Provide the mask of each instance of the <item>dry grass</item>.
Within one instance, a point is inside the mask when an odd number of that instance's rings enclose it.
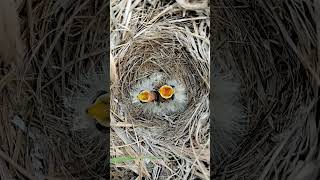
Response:
[[[120,80],[110,86],[113,91],[111,107],[112,118],[111,151],[116,163],[111,166],[114,179],[129,179],[135,177],[186,179],[193,177],[208,179],[209,173],[209,123],[208,119],[209,105],[207,98],[209,91],[209,59],[224,72],[232,72],[239,77],[241,88],[241,100],[249,127],[248,133],[230,154],[218,160],[211,161],[215,179],[317,179],[313,173],[317,171],[319,166],[319,147],[318,143],[319,125],[319,41],[320,27],[318,22],[320,5],[318,1],[297,0],[287,1],[253,1],[241,0],[217,1],[211,2],[211,45],[211,56],[207,55],[209,47],[209,20],[207,16],[209,9],[202,9],[195,11],[185,11],[175,2],[115,0],[111,2],[114,9],[111,13],[111,28],[107,27],[107,10],[109,1],[84,0],[58,1],[54,0],[34,1],[16,1],[16,7],[18,11],[21,36],[25,49],[18,46],[19,42],[14,36],[18,30],[16,17],[9,25],[6,18],[0,20],[9,26],[11,36],[0,37],[1,46],[3,40],[9,42],[8,51],[0,51],[0,61],[8,63],[10,59],[23,60],[12,67],[1,68],[0,77],[0,179],[33,179],[37,178],[58,179],[98,179],[106,174],[106,142],[103,135],[96,131],[88,136],[88,131],[72,131],[72,110],[65,107],[64,98],[81,89],[79,80],[87,76],[90,70],[98,71],[101,64],[109,55],[107,51],[109,44],[108,32],[112,29],[111,47],[118,74],[114,78]],[[166,72],[174,74],[185,83],[196,84],[199,91],[187,90],[192,97],[187,110],[164,121],[162,117],[154,116],[152,119],[131,111],[127,95],[132,82],[161,67]],[[13,11],[0,11],[4,16],[17,17]],[[146,64],[138,59],[146,56],[151,57]],[[25,55],[21,57],[14,53],[23,49]],[[178,61],[181,65],[176,69]],[[185,75],[193,73],[193,77]],[[137,71],[139,64],[142,69]],[[162,50],[155,51],[151,48]]]
[[[21,63],[15,66],[1,78],[1,93],[9,96],[1,96],[1,113],[2,117],[1,122],[1,142],[2,146],[1,157],[1,175],[6,179],[13,177],[33,179],[37,178],[58,179],[96,179],[106,174],[107,142],[103,134],[97,131],[92,132],[90,128],[85,129],[73,130],[73,125],[76,109],[66,106],[66,99],[85,94],[92,87],[87,88],[95,73],[100,71],[101,66],[108,55],[107,49],[109,42],[107,35],[109,31],[107,16],[108,1],[27,1],[17,5],[20,18],[21,36],[26,47],[25,54]],[[179,124],[190,123],[185,128],[180,130],[180,135],[186,137],[186,142],[177,142],[186,144],[184,149],[172,143],[169,148],[165,145],[170,139],[160,142],[160,139],[143,139],[135,133],[141,130],[129,115],[124,117],[116,111],[115,106],[111,107],[112,112],[117,121],[113,123],[111,136],[114,141],[111,148],[120,156],[134,158],[135,165],[130,162],[120,163],[112,172],[113,176],[142,177],[152,173],[156,179],[161,176],[174,177],[191,176],[208,177],[209,146],[208,105],[207,99],[209,82],[208,51],[209,46],[208,33],[209,21],[205,14],[200,11],[200,17],[191,18],[176,4],[165,5],[158,2],[149,7],[152,13],[139,8],[135,9],[140,13],[134,15],[143,15],[145,26],[162,28],[167,31],[162,34],[150,29],[149,37],[155,35],[160,36],[148,45],[155,45],[162,42],[167,48],[155,55],[166,55],[170,58],[175,59],[179,58],[185,69],[178,72],[184,83],[192,83],[204,87],[201,93],[192,92],[195,96],[190,105],[196,105],[199,112],[194,114],[189,110],[180,115],[182,119],[172,126],[167,122],[162,127],[170,127],[167,133],[174,133]],[[140,25],[137,16],[130,20],[131,12],[130,8],[143,3],[138,1],[132,3],[128,2],[131,6],[119,6],[124,11],[119,11],[113,19],[120,18],[123,25],[119,28],[125,28],[129,25],[135,28],[129,31],[121,31],[121,42],[111,41],[115,46],[134,36],[141,41],[134,42],[141,47],[149,39],[148,34],[131,34],[138,31]],[[119,66],[127,67],[123,64],[130,59],[122,58],[116,53],[114,57]],[[149,150],[148,156],[142,156],[148,142],[155,151]],[[118,79],[123,79],[124,73],[123,69],[119,68],[118,75],[111,78]],[[128,81],[141,75],[129,70]],[[166,70],[172,72],[177,65],[173,61],[165,66],[174,65]],[[195,79],[182,79],[190,72],[195,74]],[[177,31],[179,39],[170,33],[170,30]],[[147,158],[151,161],[147,166],[143,160]],[[160,23],[159,19],[166,19],[164,23]],[[195,121],[200,118],[203,124]],[[163,63],[164,58],[156,60]],[[180,50],[183,56],[176,54]],[[118,88],[116,82],[112,88]],[[162,133],[166,138],[169,134]],[[192,45],[186,42],[192,40]],[[164,130],[158,127],[158,132]],[[203,125],[204,131],[199,130]],[[193,61],[198,58],[202,61]],[[181,166],[176,167],[178,162]],[[162,168],[163,173],[159,174]]]
[[[102,176],[107,173],[106,171],[105,138],[96,138],[88,143],[85,139],[81,139],[81,134],[71,131],[72,123],[69,118],[71,111],[64,106],[64,98],[69,96],[74,89],[73,81],[82,78],[89,70],[103,62],[109,55],[107,51],[109,44],[107,23],[108,19],[106,12],[108,8],[108,1],[90,1],[86,0],[76,1],[60,1],[47,0],[43,1],[25,1],[17,3],[20,20],[21,37],[24,41],[26,49],[22,62],[14,67],[5,76],[1,76],[1,108],[1,135],[0,143],[2,155],[10,159],[9,164],[5,164],[2,158],[0,158],[2,179],[8,179],[12,177],[23,180],[25,175],[31,179],[46,177],[50,179],[87,179]]]
[[[246,139],[236,148],[231,156],[217,164],[215,178],[222,179],[312,179],[317,177],[312,175],[313,170],[306,171],[317,166],[312,161],[319,158],[319,148],[317,144],[319,131],[318,116],[319,63],[318,59],[319,27],[317,21],[319,5],[316,1],[295,1],[217,1],[212,8],[212,19],[215,25],[212,29],[215,34],[213,38],[213,46],[212,56],[216,63],[224,65],[225,69],[235,69],[239,72],[243,86],[242,95],[247,114],[247,120],[250,124],[250,130]]]
[[[111,125],[113,132],[111,140],[111,154],[114,158],[125,157],[133,157],[134,161],[128,161],[112,165],[114,171],[121,169],[129,169],[137,174],[139,178],[146,177],[150,179],[187,179],[198,176],[202,179],[209,179],[209,106],[208,102],[209,86],[209,21],[206,10],[201,10],[197,13],[188,11],[184,17],[184,10],[176,3],[166,3],[159,1],[153,1],[154,5],[146,3],[148,1],[112,1],[111,45],[111,49],[117,66],[120,80],[113,84],[111,88],[113,98],[111,110],[113,115]],[[150,113],[146,114],[132,104],[130,93],[135,85],[146,76],[160,71],[181,82],[187,89],[188,104],[186,109],[181,112],[166,116],[162,116]],[[121,123],[131,127],[118,127],[112,125]],[[152,156],[152,160],[147,159]]]

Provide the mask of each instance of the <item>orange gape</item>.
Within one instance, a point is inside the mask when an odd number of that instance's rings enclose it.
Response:
[[[141,91],[138,95],[137,97],[141,102],[145,102],[145,103],[154,101],[156,98],[156,94],[153,92],[149,92],[151,91],[143,90],[145,91]]]
[[[168,99],[172,97],[175,92],[175,91],[172,87],[167,85],[163,85],[159,90],[159,92],[162,98]]]

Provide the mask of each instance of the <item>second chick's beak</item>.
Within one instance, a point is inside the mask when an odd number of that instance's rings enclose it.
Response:
[[[167,85],[162,85],[164,86],[160,87],[159,92],[160,96],[165,99],[170,99],[174,94],[175,93],[175,89],[171,86]]]
[[[97,122],[103,126],[107,127],[111,126],[108,124],[110,124],[109,103],[110,103],[109,100],[110,98],[108,93],[103,95],[102,95],[97,98],[94,103],[89,106],[86,110],[86,112],[90,117],[94,118]]]
[[[140,101],[141,102],[145,103],[152,102],[156,100],[157,100],[157,96],[156,92],[144,90],[140,92],[137,97]]]

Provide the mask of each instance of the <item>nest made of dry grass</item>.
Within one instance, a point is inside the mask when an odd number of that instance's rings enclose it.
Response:
[[[126,7],[123,11],[113,1],[111,9],[114,15],[118,15],[111,24],[112,53],[119,73],[119,80],[110,87],[114,98],[113,105],[111,109],[114,114],[113,124],[122,124],[125,128],[110,125],[114,132],[111,139],[113,148],[111,152],[114,158],[125,156],[130,156],[137,159],[132,162],[126,162],[113,165],[114,169],[124,168],[132,170],[140,177],[147,177],[151,179],[163,179],[167,178],[180,179],[191,177],[209,178],[209,106],[208,102],[209,88],[209,32],[208,15],[204,9],[193,15],[189,12],[183,17],[184,9],[175,3],[167,3],[155,0],[153,4],[145,4],[134,1]],[[186,88],[188,100],[187,108],[180,112],[165,117],[155,114],[141,114],[137,108],[132,105],[132,98],[130,94],[135,84],[152,74],[160,71],[181,82]],[[152,157],[157,160],[148,160],[147,157]]]
[[[232,70],[238,73],[242,84],[242,101],[247,113],[247,119],[250,125],[247,138],[228,156],[214,167],[214,179],[317,179],[312,173],[318,170],[319,148],[318,144],[319,124],[318,98],[319,80],[319,56],[317,51],[319,44],[319,3],[315,1],[275,1],[254,1],[239,0],[235,1],[213,1],[211,18],[215,26],[211,28],[213,44],[211,54],[214,63],[219,64],[224,71]],[[72,136],[67,130],[71,125],[65,119],[63,100],[70,75],[82,76],[84,67],[94,66],[106,56],[106,48],[109,40],[106,36],[109,29],[102,24],[107,20],[106,9],[108,1],[70,1],[66,2],[47,0],[45,1],[16,1],[21,25],[21,36],[26,46],[24,64],[17,67],[1,69],[0,83],[1,97],[0,140],[1,148],[0,155],[1,179],[10,178],[22,179],[40,177],[51,179],[84,179],[97,178],[104,174],[97,167],[105,161],[95,161],[92,166],[88,166],[82,156],[71,151],[79,141],[70,141]],[[163,161],[153,161],[159,164],[146,167],[140,162],[119,164],[113,167],[113,172],[118,175],[136,176],[136,172],[145,175],[152,168],[156,174],[165,166],[168,170],[164,175],[169,176],[175,173],[169,165],[168,157],[181,164],[175,171],[181,174],[187,172],[203,178],[206,171],[201,168],[197,154],[201,157],[208,157],[209,152],[195,153],[192,148],[183,150],[172,148],[170,153],[165,147],[158,146],[172,156],[164,155]],[[113,155],[140,157],[144,149],[154,146],[157,141],[138,138],[136,125],[129,118],[120,113],[123,107],[113,103],[111,108],[114,116],[113,122],[112,145]],[[157,2],[148,7],[159,15],[148,21],[152,23],[172,15],[188,13],[175,6],[170,5],[157,8]],[[116,19],[120,18],[122,27],[126,27],[127,20],[131,13],[130,8],[138,5],[134,2],[130,6],[119,0],[111,3],[123,5],[112,18]],[[196,18],[185,18],[175,19],[170,22],[193,22],[187,26],[191,31],[192,36],[203,40],[192,26],[201,29],[196,22],[208,18],[200,11],[196,11],[201,15]],[[129,31],[113,41],[113,45],[118,45]],[[192,164],[188,159],[196,160],[197,164]],[[116,83],[112,88],[119,88]],[[148,13],[152,18],[154,13]],[[184,169],[180,167],[188,167],[191,169]],[[192,155],[186,158],[185,154]]]
[[[12,177],[19,179],[93,179],[102,177],[106,174],[107,160],[106,140],[101,136],[90,141],[82,132],[72,132],[71,111],[65,105],[63,100],[75,91],[74,81],[85,77],[90,69],[99,67],[109,54],[107,50],[109,45],[108,32],[108,17],[107,12],[109,1],[90,1],[86,0],[74,1],[60,1],[46,0],[44,1],[16,1],[16,5],[19,16],[21,35],[25,48],[24,57],[20,63],[13,66],[5,76],[1,76],[1,108],[1,117],[1,142],[3,153],[1,153],[7,160],[0,159],[1,167],[1,179],[8,179]]]
[[[232,155],[215,165],[214,179],[317,179],[315,159],[319,158],[319,147],[316,142],[319,136],[318,101],[319,75],[319,55],[317,51],[319,44],[318,34],[319,26],[317,22],[319,4],[313,1],[218,1],[214,3],[212,18],[213,22],[213,50],[211,54],[216,63],[221,65],[222,69],[227,71],[232,69],[239,73],[242,86],[242,102],[245,107],[250,128],[247,136],[239,146],[233,151]]]

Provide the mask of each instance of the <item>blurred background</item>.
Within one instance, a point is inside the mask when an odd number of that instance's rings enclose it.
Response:
[[[99,131],[95,126],[95,122],[84,114],[84,107],[93,101],[99,88],[107,89],[107,76],[101,79],[102,74],[108,74],[109,70],[103,67],[109,57],[109,21],[108,17],[109,1],[98,0],[62,1],[50,0],[40,1],[36,0],[26,1],[2,0],[0,6],[0,60],[1,64],[0,83],[1,100],[0,111],[1,116],[0,121],[0,179],[98,179],[106,176],[109,163],[106,134]],[[89,123],[83,125],[86,119]]]
[[[245,112],[246,120],[249,124],[246,134],[230,155],[215,165],[213,179],[319,179],[319,87],[320,83],[319,54],[319,1],[292,0],[288,1],[259,1],[229,0],[227,1],[214,1],[211,5],[212,35],[211,48],[211,57],[213,61],[217,61],[225,67],[234,70],[239,76],[241,87],[241,101]]]

